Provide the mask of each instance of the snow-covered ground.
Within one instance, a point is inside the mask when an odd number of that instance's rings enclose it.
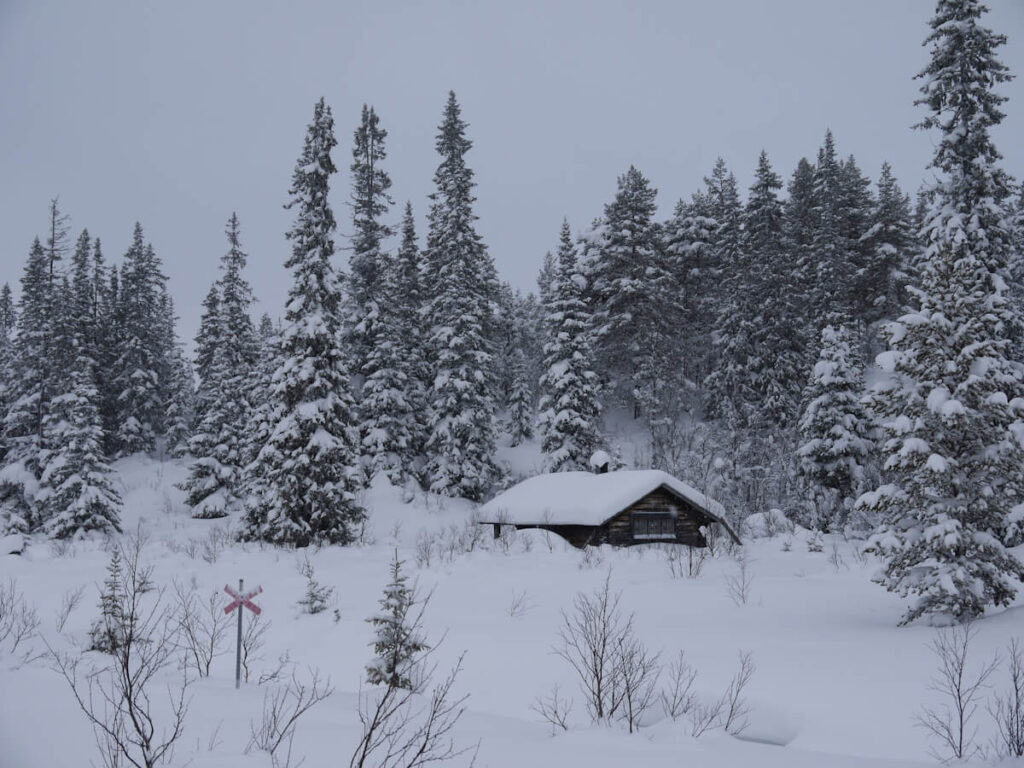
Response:
[[[723,553],[708,561],[698,578],[673,577],[663,550],[604,550],[586,556],[540,531],[522,532],[507,547],[494,545],[486,528],[482,543],[467,553],[435,552],[429,565],[417,566],[417,541],[434,531],[442,541],[464,531],[474,509],[469,503],[419,496],[407,504],[400,489],[378,484],[365,493],[369,521],[363,545],[297,552],[232,543],[210,556],[211,529],[231,529],[231,520],[191,520],[174,485],[186,475],[182,463],[132,457],[116,465],[125,503],[124,530],[142,530],[149,539],[142,558],[153,566],[157,585],[177,580],[205,598],[237,580],[264,587],[257,600],[270,624],[258,669],[273,669],[286,651],[303,677],[311,666],[330,676],[337,692],[299,721],[293,759],[305,755],[307,768],[345,765],[358,738],[357,697],[372,635],[366,618],[374,612],[396,548],[424,592],[433,592],[424,621],[431,640],[445,639],[434,655],[443,671],[466,651],[457,690],[471,695],[456,735],[462,745],[480,744],[477,765],[497,768],[531,766],[787,766],[855,766],[860,768],[931,763],[926,736],[912,721],[922,703],[939,699],[926,689],[936,663],[927,646],[936,631],[926,626],[897,627],[903,603],[869,581],[875,563],[857,557],[852,543],[825,540],[822,552],[809,552],[805,535],[748,538],[743,549],[751,578],[747,604],[736,604],[727,584],[738,573],[738,562]],[[699,672],[695,686],[705,700],[719,696],[736,670],[738,653],[749,650],[757,668],[748,687],[750,726],[739,739],[717,730],[693,739],[686,724],[655,715],[634,735],[619,726],[590,725],[571,668],[554,653],[561,613],[579,591],[594,592],[610,572],[642,640],[669,660],[681,649]],[[100,765],[93,736],[63,680],[42,659],[22,664],[4,649],[0,659],[0,767],[9,768]],[[55,647],[84,646],[110,555],[99,540],[60,546],[36,539],[22,556],[0,556],[0,579],[13,579],[41,617],[40,633]],[[202,768],[270,766],[266,753],[244,754],[251,724],[262,707],[264,690],[253,681],[235,691],[233,630],[222,646],[211,676],[194,682],[185,733],[172,764]],[[981,621],[974,651],[978,661],[1003,648],[1013,634],[1024,634],[1024,611],[1020,602]],[[575,700],[569,730],[555,735],[530,707],[556,683]],[[298,566],[308,556],[317,580],[334,588],[329,609],[314,616],[297,607],[306,587]],[[84,584],[86,595],[59,634],[54,621],[64,594]],[[986,739],[989,723],[981,711],[979,739]]]

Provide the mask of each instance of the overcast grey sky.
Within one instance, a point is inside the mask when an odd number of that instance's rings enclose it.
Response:
[[[186,340],[194,334],[201,302],[226,247],[222,228],[233,209],[238,212],[259,307],[279,315],[287,289],[285,232],[293,214],[281,208],[315,100],[322,94],[333,109],[339,142],[332,200],[340,223],[337,245],[346,246],[351,136],[364,101],[374,105],[389,135],[387,168],[394,180],[395,224],[406,198],[412,201],[421,230],[437,158],[432,145],[448,89],[456,91],[475,146],[467,159],[477,175],[479,227],[504,279],[531,290],[544,251],[554,247],[563,215],[576,229],[587,224],[614,194],[616,178],[633,163],[654,182],[664,216],[679,197],[690,197],[721,154],[746,188],[762,146],[785,179],[801,156],[813,158],[829,126],[842,156],[853,153],[872,180],[888,158],[905,190],[914,191],[925,176],[932,140],[909,127],[920,118],[913,76],[928,59],[922,43],[934,5],[930,0],[741,0],[714,2],[556,2],[552,0],[392,2],[274,2],[199,0],[101,2],[0,0],[0,281],[17,282],[33,235],[44,232],[48,200],[57,194],[77,233],[83,225],[102,238],[108,258],[120,259],[138,219],[166,265]],[[1008,119],[996,137],[1008,170],[1019,178],[1024,169],[1024,1],[991,0],[987,23],[1010,37],[1001,57],[1021,79],[1005,86]]]

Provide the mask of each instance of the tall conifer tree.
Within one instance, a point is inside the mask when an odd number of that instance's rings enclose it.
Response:
[[[493,343],[490,333],[497,286],[495,267],[475,226],[473,173],[464,160],[473,143],[465,135],[467,124],[461,117],[461,109],[452,91],[449,96],[435,146],[442,159],[434,175],[435,190],[431,195],[425,266],[425,294],[431,297],[425,309],[428,348],[433,375],[429,392],[430,430],[426,451],[428,459],[424,474],[431,490],[440,494],[482,500],[498,475],[493,461],[495,401],[493,375]]]
[[[357,432],[348,373],[340,346],[342,330],[342,285],[333,265],[335,220],[328,198],[330,175],[336,171],[330,152],[336,146],[331,111],[320,98],[292,177],[290,208],[297,208],[296,221],[286,235],[292,242],[292,255],[284,265],[293,272],[280,347],[279,365],[273,377],[268,419],[273,426],[253,465],[256,492],[248,501],[243,537],[299,546],[317,543],[351,543],[365,514],[355,498],[359,483],[356,465]]]
[[[1024,453],[1019,438],[1023,408],[1021,366],[1010,358],[1012,330],[1020,323],[1019,311],[1007,295],[1007,278],[1013,252],[1013,233],[1007,226],[1010,185],[990,133],[1001,121],[1004,98],[993,88],[1011,78],[995,51],[1006,39],[980,24],[986,6],[975,0],[939,0],[927,42],[931,44],[931,63],[920,73],[922,97],[917,101],[929,111],[919,127],[939,130],[933,165],[938,177],[928,194],[932,206],[925,226],[929,245],[921,261],[921,287],[913,290],[914,310],[887,328],[890,349],[879,358],[893,378],[875,394],[886,430],[886,483],[861,498],[860,504],[885,519],[872,544],[886,562],[878,581],[892,591],[915,598],[902,619],[906,623],[926,614],[943,614],[964,621],[981,615],[987,606],[1006,606],[1014,598],[1024,567],[1004,546],[1019,542],[1024,504]]]
[[[578,267],[576,249],[572,241],[568,221],[563,221],[558,254],[558,265],[545,310],[548,341],[544,348],[544,372],[540,380],[539,426],[541,438],[541,447],[550,471],[586,470],[591,456],[600,444],[600,409],[597,374],[593,370],[593,356],[590,343],[589,318],[583,296],[584,279]]]

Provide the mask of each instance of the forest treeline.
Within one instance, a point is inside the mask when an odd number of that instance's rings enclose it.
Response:
[[[593,450],[620,448],[606,428],[612,414],[629,415],[650,439],[627,463],[668,469],[722,501],[736,518],[777,508],[807,527],[863,535],[888,564],[882,581],[893,590],[919,595],[907,618],[939,609],[965,618],[1011,598],[1023,568],[1004,548],[1020,542],[1024,508],[1024,327],[1021,303],[1024,218],[1019,187],[1003,169],[989,131],[1003,119],[997,86],[1011,77],[994,52],[1006,39],[980,24],[986,8],[974,0],[939,0],[929,36],[931,63],[921,74],[922,127],[938,135],[930,182],[911,200],[885,163],[872,183],[853,155],[842,156],[831,133],[783,179],[763,150],[746,194],[724,160],[718,159],[699,189],[659,220],[657,192],[639,169],[630,166],[595,220],[554,232],[533,294],[503,284],[475,224],[471,142],[454,92],[448,98],[434,144],[439,158],[421,244],[410,202],[397,209],[387,168],[387,133],[373,108],[365,105],[352,138],[346,211],[352,232],[343,268],[330,196],[338,152],[333,115],[323,99],[316,104],[288,190],[291,289],[281,320],[252,318],[241,221],[231,214],[220,274],[205,298],[192,361],[183,354],[161,260],[138,224],[120,264],[107,263],[99,240],[84,230],[72,243],[66,215],[52,202],[48,230],[28,251],[17,308],[7,285],[0,294],[3,525],[8,531],[66,537],[118,529],[120,501],[109,476],[111,459],[157,448],[191,461],[185,499],[198,518],[242,512],[241,538],[296,545],[353,542],[365,515],[358,493],[380,471],[396,483],[480,502],[510,480],[494,458],[499,438],[515,443],[538,436],[549,471],[584,469]]]

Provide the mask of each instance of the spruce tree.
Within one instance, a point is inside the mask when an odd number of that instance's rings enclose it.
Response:
[[[872,325],[881,321],[899,317],[907,301],[905,290],[915,243],[909,197],[900,190],[889,164],[884,162],[878,181],[878,191],[869,230],[864,237],[869,246],[869,260],[863,272],[862,290],[866,300],[865,322]]]
[[[863,382],[852,333],[845,327],[827,327],[822,331],[819,357],[803,396],[807,404],[799,423],[800,438],[803,442],[799,450],[800,472],[811,484],[819,501],[819,517],[810,523],[825,530],[843,531],[850,511],[864,479],[864,468],[872,446],[869,437],[871,422],[862,400]]]
[[[197,337],[198,360],[205,374],[201,384],[202,408],[196,429],[189,443],[189,452],[194,458],[188,479],[180,486],[186,493],[186,503],[193,508],[193,516],[203,518],[223,517],[239,502],[243,468],[246,463],[246,430],[249,425],[252,407],[251,388],[257,362],[258,344],[249,314],[253,294],[243,275],[246,259],[240,243],[240,225],[236,214],[232,214],[226,226],[229,248],[221,261],[222,275],[207,294],[204,322]]]
[[[49,346],[51,339],[52,308],[47,256],[37,237],[33,242],[21,281],[21,293],[14,347],[14,363],[11,376],[10,401],[4,420],[4,438],[5,452],[4,467],[0,475],[0,497],[8,508],[7,528],[21,532],[34,528],[42,521],[33,510],[33,501],[40,471],[40,452],[42,448],[44,419],[52,396],[51,372],[49,362]]]
[[[197,425],[202,420],[211,404],[215,401],[221,382],[215,377],[214,359],[218,352],[226,344],[222,338],[224,327],[220,315],[220,284],[216,280],[210,287],[202,303],[203,311],[200,317],[200,324],[194,340],[196,353],[195,362],[195,371],[198,378],[195,415]]]
[[[846,160],[840,163],[839,187],[840,203],[839,230],[845,245],[846,257],[849,263],[847,270],[853,277],[853,283],[849,288],[849,300],[852,316],[857,324],[863,327],[871,309],[873,297],[870,287],[874,265],[871,243],[868,235],[875,206],[870,187],[870,181],[862,172],[851,154]]]
[[[533,388],[529,378],[525,352],[521,344],[518,344],[512,355],[511,366],[511,387],[508,399],[508,430],[512,446],[520,445],[524,440],[533,438],[534,408]],[[515,337],[520,340],[522,335],[517,329]]]
[[[750,422],[759,399],[750,359],[753,353],[754,318],[751,312],[754,271],[743,246],[742,208],[735,177],[727,168],[723,159],[719,158],[710,177],[706,178],[708,208],[717,225],[713,236],[712,257],[718,276],[718,284],[714,289],[711,309],[715,318],[711,339],[715,349],[708,377],[704,381],[708,414],[724,419],[734,429],[741,429]]]
[[[712,249],[717,222],[712,216],[704,194],[698,192],[690,203],[683,200],[677,202],[672,216],[664,225],[664,243],[668,270],[680,304],[675,342],[682,350],[680,368],[688,382],[702,382],[710,372],[711,336],[717,317],[715,301],[718,297],[720,270],[716,269]]]
[[[244,459],[243,486],[244,497],[250,495],[258,486],[257,478],[258,468],[255,463],[260,451],[269,439],[275,424],[273,420],[275,409],[273,395],[273,384],[274,374],[280,363],[280,332],[266,312],[261,319],[257,335],[259,351],[258,362],[254,375],[251,393],[251,409],[246,432]]]
[[[402,310],[401,276],[398,261],[385,254],[379,254],[378,265],[380,272],[377,293],[381,303],[376,313],[375,343],[368,353],[366,370],[370,372],[363,385],[361,408],[364,421],[360,429],[363,450],[371,475],[383,471],[394,484],[402,482],[411,468],[416,430],[415,402],[408,397],[418,384],[415,378],[416,370],[410,366],[406,355],[408,326]]]
[[[402,571],[403,561],[399,560],[396,552],[390,567],[391,577],[379,602],[381,610],[367,621],[374,627],[374,657],[366,668],[367,680],[371,685],[380,685],[407,690],[415,690],[419,682],[418,661],[429,648],[423,635],[419,615],[415,612],[416,606],[424,603],[418,599],[416,587],[408,583],[408,578]]]
[[[173,358],[171,370],[171,397],[167,405],[165,424],[166,451],[169,456],[180,458],[188,453],[194,418],[195,404],[195,393],[192,367],[179,348]]]
[[[814,233],[810,248],[813,260],[813,284],[811,295],[814,329],[816,333],[827,324],[837,325],[850,323],[852,319],[852,291],[855,269],[850,257],[848,241],[843,232],[844,198],[842,165],[837,157],[833,136],[829,129],[826,134],[814,171]]]
[[[496,408],[493,377],[492,311],[497,285],[494,265],[475,227],[473,171],[466,165],[465,156],[473,145],[465,135],[467,124],[461,119],[461,109],[451,91],[435,144],[441,160],[434,176],[435,191],[431,195],[425,266],[425,295],[431,297],[425,308],[426,342],[432,374],[429,393],[430,431],[426,446],[427,463],[424,472],[429,489],[439,494],[482,500],[499,473],[493,461],[495,444],[493,420]]]
[[[657,192],[634,166],[618,179],[618,189],[614,200],[605,206],[600,240],[595,258],[589,265],[590,290],[594,303],[595,343],[600,350],[602,365],[613,377],[620,402],[631,407],[636,417],[645,412],[650,414],[658,410],[664,374],[675,369],[665,358],[674,347],[670,338],[671,318],[676,306],[669,296],[674,295],[659,226],[654,220]]]
[[[412,476],[418,458],[422,455],[429,432],[428,423],[428,389],[432,382],[431,371],[425,352],[425,333],[423,328],[426,303],[423,288],[421,254],[418,246],[412,207],[407,201],[401,225],[401,241],[393,265],[397,296],[395,303],[398,326],[401,330],[403,359],[406,371],[407,388],[405,395],[411,411],[409,451],[404,458],[405,472]]]
[[[68,376],[67,390],[53,398],[47,416],[45,441],[48,447],[40,480],[41,488],[37,498],[48,531],[54,538],[68,538],[94,531],[105,533],[119,532],[121,500],[111,481],[110,470],[102,449],[102,427],[97,403],[100,397],[92,380],[92,359],[85,354],[80,354]]]
[[[979,24],[986,7],[975,0],[939,0],[926,43],[931,44],[931,63],[920,73],[922,98],[917,101],[929,110],[919,127],[938,130],[939,138],[932,164],[938,178],[927,194],[932,206],[925,227],[929,244],[921,260],[920,288],[912,289],[913,310],[886,329],[890,349],[878,358],[893,378],[876,392],[876,406],[884,416],[886,482],[857,503],[885,519],[873,539],[873,548],[886,562],[878,581],[890,590],[915,599],[903,617],[904,624],[926,614],[941,614],[963,621],[982,615],[986,607],[1010,604],[1024,575],[1024,567],[1004,546],[1020,541],[1024,452],[1017,436],[1023,391],[1020,366],[1008,357],[1012,332],[1021,318],[1007,295],[1006,280],[1013,252],[1013,234],[1007,226],[1008,176],[1000,167],[990,131],[1001,122],[1003,98],[993,88],[1011,78],[995,51],[1006,39]]]
[[[363,104],[360,126],[355,130],[351,164],[352,186],[350,203],[354,233],[351,242],[352,251],[349,262],[348,297],[348,331],[350,335],[353,371],[367,379],[375,371],[369,364],[377,339],[376,327],[382,307],[382,293],[385,269],[383,241],[391,235],[391,230],[381,219],[388,214],[393,201],[388,192],[393,182],[382,166],[386,156],[387,131],[380,127],[379,119],[373,108]],[[367,410],[364,404],[363,409],[364,435],[381,413]]]
[[[7,449],[3,437],[3,421],[10,407],[14,382],[13,377],[14,354],[13,343],[13,337],[16,321],[16,313],[11,290],[8,283],[4,283],[0,291],[0,466],[2,466]]]
[[[772,169],[766,153],[762,151],[744,214],[743,246],[748,262],[748,286],[745,290],[747,304],[743,311],[753,319],[750,335],[751,347],[747,356],[751,385],[755,393],[757,421],[772,427],[788,427],[794,422],[799,401],[801,376],[794,374],[802,367],[804,351],[800,343],[799,308],[793,303],[798,287],[798,268],[783,244],[783,209],[776,192],[783,187],[781,179]]]
[[[165,288],[166,277],[162,274],[160,262],[151,245],[145,243],[141,225],[136,223],[131,244],[124,258],[119,298],[121,331],[118,343],[119,355],[116,361],[114,386],[116,393],[119,423],[116,436],[117,453],[122,456],[141,451],[151,451],[161,430],[166,404],[163,399],[161,376],[166,352],[164,340]]]
[[[357,433],[349,380],[340,346],[342,327],[340,278],[333,267],[335,218],[328,201],[330,175],[336,171],[330,152],[336,146],[331,111],[320,98],[293,174],[288,208],[297,208],[296,220],[286,236],[292,241],[292,256],[284,263],[293,273],[280,345],[279,365],[273,376],[268,420],[274,425],[253,464],[257,492],[247,501],[244,538],[301,546],[319,543],[351,543],[365,514],[354,496],[359,486],[356,466]]]
[[[60,299],[55,308],[53,342],[49,351],[52,363],[63,374],[54,383],[54,393],[44,419],[42,449],[39,454],[40,472],[40,490],[36,499],[39,514],[50,534],[57,538],[68,538],[92,531],[108,533],[119,530],[120,499],[109,478],[110,470],[103,452],[103,432],[99,408],[100,396],[95,384],[96,354],[93,316],[94,286],[91,271],[91,244],[88,232],[82,231],[73,256],[71,281],[64,279],[61,284]]]
[[[576,249],[572,241],[568,221],[563,221],[558,252],[558,270],[551,288],[550,299],[545,309],[548,341],[544,348],[544,373],[539,381],[541,394],[538,419],[542,448],[548,469],[553,472],[579,470],[587,470],[590,457],[600,444],[600,410],[597,375],[593,370],[593,354],[591,350],[588,312],[583,297],[584,279],[579,270]]]
[[[783,207],[783,241],[787,256],[794,272],[792,304],[794,308],[798,342],[803,351],[801,370],[813,366],[818,344],[817,313],[815,306],[815,291],[817,283],[817,271],[814,259],[813,244],[816,230],[815,215],[814,166],[805,158],[801,158],[787,185],[788,195]]]
[[[88,649],[114,655],[120,648],[123,642],[126,617],[124,585],[124,574],[120,549],[115,547],[111,556],[100,597],[100,616],[93,624],[89,631],[90,643]]]

